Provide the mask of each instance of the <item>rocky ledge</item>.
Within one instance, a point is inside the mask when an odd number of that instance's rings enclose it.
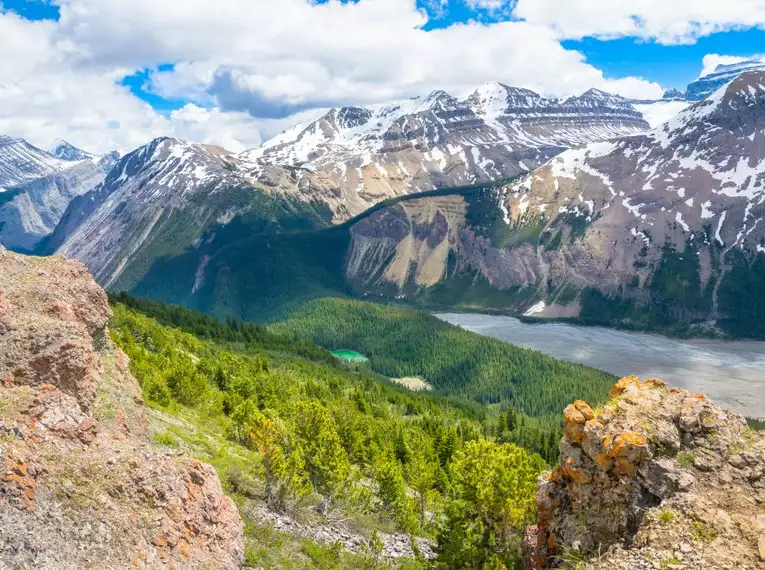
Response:
[[[151,446],[145,409],[137,382],[129,372],[126,356],[112,345],[105,329],[111,314],[106,296],[82,264],[60,258],[33,258],[10,253],[0,248],[0,476],[0,568],[71,569],[103,569],[242,568],[244,560],[243,526],[236,507],[224,494],[214,469],[193,459],[156,452]]]
[[[561,441],[559,466],[541,477],[537,493],[538,523],[527,531],[524,547],[525,568],[570,567],[609,570],[634,569],[722,569],[739,570],[765,568],[765,436],[748,428],[744,418],[717,407],[703,395],[668,387],[660,380],[641,381],[632,376],[619,381],[603,409],[594,409],[578,400],[564,410],[564,436]]]

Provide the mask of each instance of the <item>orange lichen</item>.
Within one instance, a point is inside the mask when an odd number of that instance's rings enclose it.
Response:
[[[580,483],[590,483],[592,479],[591,475],[584,469],[578,466],[575,462],[573,458],[568,458],[562,467],[566,475],[575,482]]]
[[[632,388],[638,390],[661,388],[666,387],[666,385],[661,379],[653,378],[641,382],[639,378],[635,376],[626,376],[628,377],[621,378],[615,385],[610,394],[610,399],[616,398],[625,393],[628,389]]]
[[[637,448],[646,448],[647,444],[647,439],[644,435],[634,432],[624,432],[616,436],[609,448],[609,456],[613,457],[626,456],[633,453]]]
[[[573,405],[584,417],[586,421],[593,419],[595,416],[593,411],[591,407],[585,402],[581,400],[576,400]]]
[[[594,418],[594,414],[590,406],[583,401],[578,400],[564,409],[564,434],[570,441],[581,442],[585,422]]]

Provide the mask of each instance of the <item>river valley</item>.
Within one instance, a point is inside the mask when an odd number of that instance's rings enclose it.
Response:
[[[584,327],[563,323],[526,324],[512,317],[467,313],[436,313],[438,318],[466,329],[520,346],[537,350],[563,360],[584,364],[621,376],[636,375],[642,378],[659,377],[671,385],[706,394],[717,403],[749,417],[765,418],[765,342],[751,341],[687,340],[668,338],[664,336],[594,327]]]

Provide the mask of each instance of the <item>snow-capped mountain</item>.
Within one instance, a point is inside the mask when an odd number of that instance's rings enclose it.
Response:
[[[90,190],[103,180],[106,173],[113,165],[114,153],[100,157],[84,152],[61,140],[51,152],[42,150],[21,139],[0,136],[0,243],[9,248],[25,251],[33,250],[40,241],[52,232],[71,199]]]
[[[627,100],[596,90],[561,101],[544,98],[530,91],[487,82],[463,100],[438,90],[425,98],[368,109],[352,107],[334,109],[306,127],[296,127],[255,150],[235,155],[221,148],[161,138],[124,157],[95,190],[73,201],[47,245],[47,251],[57,251],[84,261],[104,286],[132,286],[151,265],[150,261],[137,263],[135,259],[176,253],[196,242],[214,225],[225,225],[237,215],[248,212],[254,200],[270,200],[269,207],[288,214],[301,223],[320,224],[343,221],[390,197],[414,192],[504,179],[529,170],[568,147],[615,136],[643,132],[649,127]],[[167,234],[171,227],[180,235]]]
[[[98,160],[97,156],[88,152],[84,151],[61,139],[57,139],[49,152],[56,157],[67,161]]]
[[[30,180],[58,172],[72,164],[32,145],[22,139],[0,135],[0,188],[12,187]]]
[[[52,233],[70,202],[74,198],[92,189],[104,179],[104,171],[96,164],[88,160],[74,163],[70,167],[58,172],[29,181],[9,189],[0,195],[0,242],[8,248],[20,251],[33,251],[44,238]]]
[[[721,87],[729,82],[742,73],[750,71],[760,71],[765,70],[765,60],[750,60],[738,63],[718,65],[713,72],[702,77],[688,85],[686,93],[686,99],[690,101],[699,101],[704,99],[712,94]]]
[[[533,173],[507,187],[508,211],[516,211],[516,218],[526,209],[537,211],[554,209],[570,211],[612,224],[623,224],[628,228],[669,236],[672,242],[681,247],[707,224],[714,229],[711,239],[728,249],[735,247],[755,251],[765,235],[765,87],[765,71],[745,73],[716,91],[713,95],[683,111],[662,126],[642,135],[594,144],[564,152]]]
[[[627,99],[593,89],[582,95],[563,100],[549,99],[528,90],[515,88],[492,82],[483,84],[465,99],[458,99],[443,91],[395,104],[367,108],[347,107],[332,110],[307,126],[300,125],[281,134],[260,147],[240,155],[244,168],[252,178],[266,181],[269,186],[289,192],[296,182],[331,189],[335,196],[333,206],[338,220],[345,219],[386,198],[439,188],[463,186],[505,179],[533,169],[564,149],[594,141],[643,132],[650,127]],[[285,179],[274,167],[291,169],[291,179]]]
[[[109,173],[105,180],[90,192],[72,201],[47,245],[47,252],[57,252],[80,260],[87,264],[98,281],[106,286],[132,284],[143,276],[158,257],[180,253],[187,248],[201,246],[201,235],[210,228],[227,224],[237,215],[245,213],[270,199],[270,194],[254,186],[248,177],[239,172],[240,162],[238,158],[221,147],[190,143],[171,138],[159,138],[123,157]],[[273,198],[260,214],[269,217],[262,227],[277,226],[282,215],[295,216],[300,213],[300,205],[292,207],[284,201]]]
[[[450,278],[447,262],[455,274],[477,272],[496,289],[523,291],[517,299],[508,297],[508,305],[542,315],[599,317],[593,310],[594,296],[583,291],[593,290],[609,299],[616,318],[625,318],[643,305],[658,320],[669,311],[677,321],[731,317],[743,306],[754,316],[765,281],[765,71],[745,73],[661,126],[646,133],[591,144],[563,152],[538,169],[494,192],[481,206],[473,203],[479,198],[463,195],[416,199],[378,211],[354,227],[347,276],[365,292],[386,291],[395,294],[421,294],[421,289]],[[485,213],[481,219],[465,217],[468,206]]]

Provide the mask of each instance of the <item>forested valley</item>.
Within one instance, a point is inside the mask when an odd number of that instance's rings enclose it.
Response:
[[[433,561],[413,547],[413,557],[397,561],[400,568],[459,567],[511,568],[517,563],[522,529],[533,518],[536,478],[556,457],[559,428],[552,420],[555,407],[571,397],[573,387],[589,385],[585,396],[602,393],[611,378],[584,368],[565,365],[529,351],[517,350],[444,324],[434,327],[427,315],[363,303],[329,300],[279,326],[267,328],[231,319],[224,323],[200,313],[121,295],[111,298],[114,313],[110,336],[130,357],[130,366],[151,406],[158,444],[184,449],[213,464],[246,518],[247,565],[268,568],[383,568],[393,563],[381,556],[380,533],[400,533],[433,541],[436,557]],[[307,539],[290,539],[251,516],[253,504],[262,504],[273,512],[315,521],[346,520],[370,540],[368,549],[357,554]],[[350,340],[343,333],[360,335],[355,347],[370,354],[370,364],[347,365],[307,337],[331,348]],[[389,380],[402,374],[422,374],[437,390],[415,393]],[[398,341],[384,323],[396,321]],[[309,327],[322,320],[325,337]],[[347,319],[332,318],[332,310],[344,313]],[[500,388],[504,377],[511,390]]]

